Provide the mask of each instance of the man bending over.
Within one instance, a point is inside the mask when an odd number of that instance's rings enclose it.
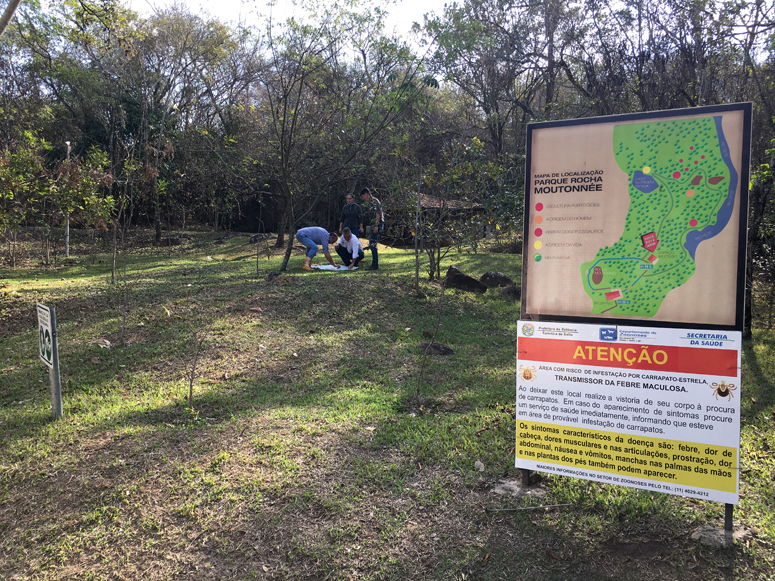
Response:
[[[298,230],[295,238],[307,248],[303,269],[306,270],[312,270],[312,259],[316,254],[318,250],[318,244],[322,247],[324,255],[330,264],[338,269],[340,267],[334,263],[329,252],[329,244],[336,243],[337,237],[335,233],[330,233],[326,230],[322,228],[313,226]]]

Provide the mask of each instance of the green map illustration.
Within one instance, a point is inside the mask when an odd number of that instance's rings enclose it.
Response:
[[[686,283],[695,272],[695,252],[700,243],[719,234],[727,225],[734,209],[738,178],[718,116],[678,120],[616,125],[613,134],[613,150],[617,164],[629,177],[629,207],[622,236],[614,245],[600,249],[592,260],[581,265],[580,272],[585,291],[592,300],[592,314],[609,313],[616,316],[653,317],[670,291]]]

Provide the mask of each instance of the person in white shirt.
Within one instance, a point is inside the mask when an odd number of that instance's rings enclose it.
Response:
[[[358,238],[353,235],[350,228],[344,227],[342,231],[342,235],[336,243],[335,248],[337,253],[343,261],[344,265],[351,269],[357,267],[360,262],[364,257],[364,253],[363,248]]]

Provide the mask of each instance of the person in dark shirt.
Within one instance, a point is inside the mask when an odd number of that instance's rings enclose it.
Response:
[[[360,238],[363,227],[363,216],[361,206],[354,202],[354,196],[351,194],[346,194],[346,203],[341,212],[339,228],[339,233],[342,234],[344,227],[348,227],[356,238]]]
[[[378,253],[378,242],[381,234],[384,229],[385,217],[383,209],[380,200],[373,196],[368,188],[364,188],[360,193],[362,202],[365,209],[363,221],[365,225],[364,236],[368,235],[369,245],[366,249],[372,251],[372,264],[365,270],[378,270],[379,266]]]

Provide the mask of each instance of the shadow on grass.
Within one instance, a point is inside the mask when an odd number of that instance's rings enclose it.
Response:
[[[772,375],[767,370],[769,366],[773,365],[773,348],[775,344],[775,332],[755,329],[753,341],[744,341],[743,346],[743,373],[744,383],[740,390],[741,406],[741,417],[744,422],[753,422],[763,412],[775,407],[775,386]]]
[[[483,432],[482,442],[474,434],[495,421],[472,410],[466,415],[409,417],[392,409],[388,385],[369,391],[362,375],[336,388],[342,374],[323,384],[294,386],[264,385],[240,379],[197,396],[198,416],[181,417],[178,403],[147,411],[124,411],[120,417],[94,425],[94,431],[110,435],[107,441],[78,454],[78,467],[60,476],[50,476],[24,492],[25,502],[44,510],[48,498],[76,477],[82,498],[28,526],[40,543],[76,537],[80,541],[50,559],[65,559],[69,566],[110,576],[117,571],[133,573],[112,555],[130,551],[136,555],[132,563],[150,579],[165,575],[164,557],[179,563],[171,574],[180,575],[208,564],[224,579],[238,579],[263,570],[280,578],[349,577],[368,579],[435,579],[466,578],[597,579],[654,579],[679,569],[683,579],[705,579],[718,573],[719,553],[699,554],[686,539],[680,514],[655,509],[653,526],[632,526],[628,518],[649,519],[649,510],[635,515],[599,515],[598,500],[583,499],[567,519],[552,515],[485,517],[482,509],[495,503],[489,492],[494,473],[481,482],[470,464],[501,438],[513,435],[511,423]],[[335,413],[338,406],[366,408],[371,404],[378,409],[343,420]],[[454,442],[465,456],[457,463],[433,450],[452,448]],[[155,432],[141,430],[125,435],[119,431],[128,425],[159,427]],[[164,419],[184,421],[178,425],[159,425]],[[590,514],[598,517],[595,523],[585,521]],[[497,460],[485,457],[488,467]]]
[[[260,280],[246,284],[244,268],[226,264],[209,267],[205,276],[218,276],[218,281],[195,282],[193,290],[188,287],[193,268],[172,268],[155,279],[135,271],[124,297],[116,297],[112,290],[61,302],[58,306],[62,368],[73,374],[62,378],[68,392],[101,395],[111,390],[122,389],[129,376],[147,373],[161,357],[179,362],[176,373],[182,374],[191,341],[191,322],[178,319],[176,305],[187,301],[211,303],[206,307],[217,324],[242,326],[245,332],[252,332],[242,321],[249,305],[264,306],[255,344],[267,330],[297,337],[311,336],[311,350],[318,336],[323,334],[318,350],[354,345],[376,375],[385,375],[385,366],[411,364],[406,373],[394,375],[399,383],[409,380],[421,355],[419,348],[423,331],[429,333],[435,327],[436,303],[407,297],[411,283],[411,276],[386,276],[381,279],[378,295],[354,277],[321,279],[310,275],[286,277],[299,284],[277,284]],[[493,320],[493,311],[515,321],[518,307],[496,298],[469,298],[462,295],[446,303],[437,340],[457,348],[458,356],[444,360],[430,358],[428,366],[429,385],[421,388],[428,394],[451,389],[489,380],[493,370],[512,363],[510,331],[483,328],[478,321]],[[26,399],[39,391],[35,371],[24,368],[6,373],[0,381],[0,391],[5,401]],[[123,326],[116,304],[130,305],[125,337],[135,344],[106,351],[96,346],[96,340],[107,336],[116,344]],[[20,328],[9,344],[23,341],[34,348],[34,332]],[[291,350],[268,368],[269,374],[292,365]],[[476,366],[467,365],[466,357],[473,354],[484,363]],[[97,356],[102,362],[98,367],[88,362]],[[76,319],[80,324],[77,330],[67,327]],[[228,354],[227,345],[218,349]],[[353,333],[363,325],[364,332]],[[218,307],[227,303],[228,311]]]

